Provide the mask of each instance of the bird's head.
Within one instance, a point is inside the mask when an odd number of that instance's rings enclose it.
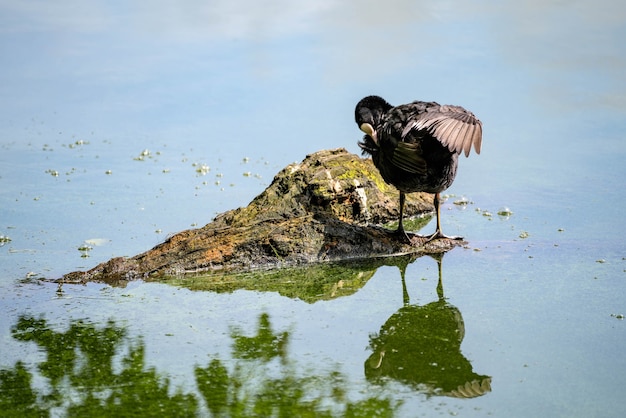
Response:
[[[381,123],[384,116],[392,107],[391,105],[379,96],[367,96],[358,103],[355,109],[355,120],[360,129],[372,139],[376,145],[378,145],[377,130]]]

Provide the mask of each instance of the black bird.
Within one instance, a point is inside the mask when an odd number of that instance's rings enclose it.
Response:
[[[468,157],[472,146],[479,155],[482,141],[482,123],[473,114],[462,107],[451,105],[440,105],[435,102],[414,101],[408,104],[393,106],[379,96],[369,96],[362,99],[357,105],[355,111],[355,120],[360,129],[366,134],[358,144],[364,155],[370,154],[384,181],[400,190],[400,215],[398,228],[396,233],[410,241],[404,230],[403,221],[403,209],[406,193],[419,192],[433,193],[437,220],[436,232],[427,239],[440,238],[461,239],[461,237],[447,237],[441,232],[440,215],[440,193],[448,188],[453,182],[457,172],[458,156],[462,151]]]

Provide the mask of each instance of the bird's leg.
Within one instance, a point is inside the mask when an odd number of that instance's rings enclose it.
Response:
[[[402,287],[403,298],[403,302],[405,306],[408,306],[410,302],[410,298],[407,289],[405,278],[406,269],[408,262],[404,263],[400,266],[399,267],[401,275]]]
[[[405,194],[402,192],[400,192],[399,207],[399,222],[398,227],[396,231],[397,234],[405,233],[403,223],[403,209],[405,201]]]
[[[403,222],[403,209],[405,201],[405,193],[401,191],[400,194],[400,203],[399,201],[400,209],[399,222],[398,227],[394,233],[397,236],[403,240],[408,241],[406,242],[411,243],[411,239],[404,229]]]
[[[436,214],[436,230],[434,234],[428,237],[426,242],[436,239],[440,238],[444,238],[454,240],[462,240],[464,237],[456,236],[447,236],[442,233],[440,219],[440,193],[436,193],[434,197],[434,203]]]
[[[438,284],[436,290],[438,295],[439,301],[443,301],[444,299],[444,292],[442,280],[442,260],[444,253],[438,253],[440,254],[431,255],[431,257],[435,259],[437,261],[438,267]]]

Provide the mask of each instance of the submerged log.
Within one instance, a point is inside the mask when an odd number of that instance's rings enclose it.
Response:
[[[113,282],[121,280],[165,278],[190,274],[231,271],[247,271],[260,268],[273,268],[323,262],[353,260],[409,254],[421,255],[443,253],[462,243],[442,238],[428,242],[415,236],[410,244],[403,242],[380,225],[397,220],[399,215],[398,191],[385,183],[370,159],[363,159],[342,149],[322,151],[309,155],[300,163],[289,165],[277,174],[270,185],[247,206],[222,213],[204,227],[180,232],[148,251],[130,258],[118,257],[103,263],[88,271],[68,273],[58,281],[65,283],[83,283],[89,281]],[[407,195],[404,212],[407,217],[433,213],[432,195],[421,193]]]

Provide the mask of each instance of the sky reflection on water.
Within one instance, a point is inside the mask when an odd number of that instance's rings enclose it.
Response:
[[[394,1],[349,3],[328,0],[302,4],[287,2],[84,2],[67,0],[51,3],[40,1],[0,2],[0,232],[13,240],[0,247],[0,336],[10,349],[0,354],[0,368],[11,367],[24,347],[10,340],[10,329],[21,314],[45,314],[48,322],[63,329],[70,319],[85,318],[104,324],[109,318],[120,319],[147,342],[147,362],[172,373],[175,382],[185,384],[197,356],[228,350],[228,325],[253,325],[264,308],[277,328],[292,331],[291,356],[306,364],[339,364],[354,388],[361,388],[368,337],[402,306],[397,268],[381,267],[365,287],[352,296],[310,305],[270,293],[240,291],[226,295],[135,283],[125,290],[98,287],[68,288],[60,299],[51,287],[15,281],[28,275],[53,277],[121,255],[133,255],[152,247],[171,233],[209,222],[216,213],[247,204],[282,167],[320,149],[342,147],[357,153],[360,134],[351,118],[355,103],[366,94],[380,94],[395,105],[417,99],[464,105],[484,122],[483,153],[461,161],[457,180],[448,192],[467,196],[473,203],[463,209],[447,202],[442,218],[446,233],[466,235],[473,250],[455,250],[445,257],[444,279],[448,301],[461,311],[467,328],[462,350],[477,371],[493,377],[493,392],[470,403],[447,402],[450,409],[467,417],[487,412],[509,416],[531,407],[542,415],[624,415],[620,394],[626,365],[618,349],[624,339],[624,323],[614,316],[624,313],[624,205],[626,98],[626,6],[619,1],[433,2]],[[436,299],[433,260],[419,260],[407,269],[407,284],[420,306]],[[414,396],[410,390],[397,387],[386,390],[425,412],[438,411],[437,402]],[[173,360],[181,348],[161,331],[180,326],[185,355]],[[105,240],[84,259],[76,248],[90,238]],[[509,220],[484,216],[484,209],[494,213],[505,205],[514,212]],[[212,307],[199,313],[197,306]]]

